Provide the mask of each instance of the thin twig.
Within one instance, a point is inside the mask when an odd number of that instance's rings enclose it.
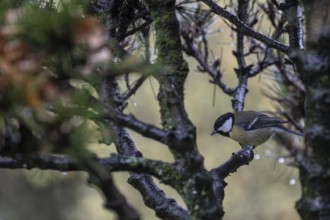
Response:
[[[270,47],[278,50],[286,54],[288,53],[290,48],[287,46],[254,30],[242,21],[236,16],[218,5],[212,0],[200,0],[210,7],[213,12],[223,17],[236,26],[237,30],[238,31],[248,36],[256,39],[262,42]]]

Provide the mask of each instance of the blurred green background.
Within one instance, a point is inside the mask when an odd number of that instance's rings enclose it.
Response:
[[[94,187],[87,184],[87,175],[81,172],[66,173],[35,170],[14,170],[0,169],[0,220],[19,220],[23,219],[44,220],[84,220],[91,219],[104,220],[115,219],[114,215],[102,207],[104,203],[102,194]],[[295,220],[299,218],[294,208],[295,201],[299,198],[300,192],[297,170],[285,165],[285,158],[275,159],[280,150],[274,141],[269,141],[255,150],[255,158],[249,166],[242,167],[225,180],[229,184],[225,189],[224,209],[226,213],[224,219],[244,219],[248,220],[269,219]],[[205,74],[196,72],[196,64],[193,59],[188,58],[191,71],[187,79],[185,91],[186,98],[185,103],[188,114],[197,128],[198,136],[198,147],[205,159],[205,166],[209,169],[219,165],[230,157],[233,152],[239,149],[238,144],[222,136],[210,136],[214,121],[220,115],[231,110],[231,97],[224,95],[217,87],[214,98],[214,86],[208,82],[210,78]],[[160,119],[156,97],[158,84],[155,79],[150,78],[130,101],[126,112],[132,113],[138,118],[149,123],[159,125]],[[210,40],[215,56],[219,56],[223,48],[222,67],[225,73],[224,81],[234,87],[237,83],[233,69],[237,64],[231,53],[234,48],[234,39],[227,37],[231,34],[226,27],[225,31],[211,35]],[[165,146],[145,138],[131,130],[130,132],[138,148],[145,157],[169,161],[174,160]],[[245,104],[245,109],[262,110],[268,110],[272,108],[272,104],[261,94],[261,84],[268,78],[261,75],[249,80],[249,91]],[[127,196],[127,200],[141,212],[142,219],[156,219],[153,211],[145,207],[139,194],[127,184],[128,173],[116,173],[114,176],[119,188]],[[114,152],[114,146],[108,146],[93,144],[92,149],[99,154],[107,156],[109,152]],[[168,196],[176,198],[182,205],[183,203],[177,193],[168,187],[160,184],[161,188],[166,191]]]

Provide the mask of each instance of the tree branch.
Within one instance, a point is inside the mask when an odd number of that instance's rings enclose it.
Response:
[[[219,59],[216,59],[211,65],[207,64],[208,60],[207,54],[203,54],[199,47],[195,46],[194,38],[198,36],[190,36],[192,35],[191,31],[186,29],[187,28],[181,28],[181,32],[180,30],[181,35],[185,41],[185,45],[182,45],[182,49],[184,50],[186,54],[195,58],[201,67],[202,68],[198,67],[201,72],[206,72],[210,75],[212,79],[211,83],[213,83],[219,86],[226,94],[231,95],[234,93],[235,89],[229,87],[223,82],[221,78],[223,74],[221,72],[219,69],[221,64]]]
[[[139,191],[141,195],[146,206],[156,211],[156,216],[157,216],[163,219],[182,219],[186,220],[190,219],[188,212],[177,204],[175,200],[166,197],[163,191],[159,189],[157,185],[154,182],[151,176],[144,174],[135,173],[131,173],[128,182],[135,188]],[[126,129],[122,126],[113,121],[109,121],[109,127],[110,131],[109,136],[113,139],[118,153],[122,155],[129,156],[141,157],[143,155],[137,150],[133,141],[129,135]],[[106,105],[110,109],[112,109],[114,114],[122,114],[123,105],[118,86],[114,79],[110,77],[105,77],[102,82],[103,92],[101,92],[102,96],[100,98]]]
[[[247,165],[253,160],[254,156],[253,149],[255,149],[251,146],[246,146],[234,153],[232,155],[229,159],[218,167],[211,170],[212,174],[217,176],[221,179],[224,179],[229,176],[230,173],[236,172],[236,170],[240,167],[244,165]]]
[[[227,184],[224,180],[224,179],[230,175],[230,173],[236,172],[236,170],[240,167],[244,165],[248,165],[250,161],[252,161],[254,156],[253,149],[253,147],[249,146],[245,146],[247,147],[244,147],[238,151],[232,154],[231,158],[216,168],[215,168],[210,171],[213,179],[213,189],[216,195],[217,195],[218,203],[222,204],[223,199],[225,195],[224,194],[224,189]]]
[[[177,220],[177,219],[184,220],[191,220],[191,218],[186,210],[179,206],[175,200],[170,198],[167,198],[165,193],[157,187],[154,183],[152,177],[144,174],[132,173],[128,179],[128,183],[130,184],[139,191],[146,205],[156,211],[156,216],[162,219]]]
[[[290,48],[297,48],[301,50],[305,49],[304,48],[304,44],[303,37],[304,33],[303,16],[303,11],[301,6],[298,0],[286,0],[284,4],[283,2],[280,6],[283,11],[285,16],[288,23],[286,28],[289,36],[289,42]]]
[[[175,0],[147,0],[146,3],[151,12],[151,16],[154,21],[154,29],[156,34],[155,43],[158,54],[157,61],[171,67],[172,70],[154,75],[159,82],[159,92],[157,97],[159,102],[162,124],[165,129],[175,131],[176,135],[168,145],[175,159],[176,165],[182,169],[179,179],[181,183],[177,183],[175,188],[180,194],[184,200],[188,208],[193,219],[214,219],[223,217],[223,209],[218,203],[213,191],[211,178],[209,173],[205,171],[203,164],[203,158],[196,146],[196,129],[187,115],[184,105],[184,84],[189,71],[188,65],[183,56],[181,45],[179,23],[176,15]]]
[[[114,211],[118,216],[118,220],[136,220],[140,219],[138,214],[132,206],[128,204],[125,198],[121,192],[117,188],[112,178],[111,174],[105,171],[103,167],[100,167],[105,163],[109,163],[101,160],[98,163],[100,166],[90,166],[82,165],[66,156],[60,156],[40,154],[29,158],[25,158],[18,160],[12,158],[6,157],[0,157],[0,168],[20,169],[18,168],[26,169],[30,169],[35,168],[45,170],[55,170],[64,172],[73,171],[83,171],[87,170],[90,175],[91,182],[96,185],[101,189],[104,194],[106,201],[105,207],[109,209]]]
[[[143,75],[141,77],[134,82],[131,84],[133,84],[132,87],[127,88],[127,90],[121,97],[122,100],[125,101],[130,98],[130,97],[136,93],[136,92],[141,86],[147,78],[147,76]]]
[[[77,162],[65,156],[57,156],[45,154],[40,154],[28,158],[24,158],[19,160],[13,158],[7,157],[0,157],[0,167],[2,168],[13,169],[30,169],[37,168],[43,170],[54,170],[63,172],[74,171],[81,171]]]
[[[233,109],[236,111],[243,111],[244,107],[244,103],[245,97],[248,91],[247,86],[249,75],[249,74],[251,67],[246,65],[244,49],[245,42],[244,41],[244,34],[240,32],[237,32],[236,51],[232,52],[236,58],[238,64],[238,68],[236,69],[235,69],[238,79],[238,84],[233,95],[232,104]],[[248,18],[248,12],[247,12],[249,4],[249,0],[239,0],[238,2],[238,6],[237,11],[238,17],[241,21],[246,23]]]
[[[24,169],[28,169],[37,168],[43,170],[55,170],[63,172],[76,171],[85,171],[88,167],[90,163],[94,161],[102,167],[111,172],[124,171],[128,171],[133,172],[150,174],[156,177],[165,182],[167,182],[171,180],[168,174],[172,173],[174,177],[176,172],[174,167],[169,163],[144,158],[140,157],[130,157],[114,154],[109,157],[105,158],[96,158],[88,157],[80,158],[76,161],[66,156],[60,156],[45,154],[39,154],[30,157],[26,157],[22,159],[18,160],[12,158],[6,157],[0,157],[0,167],[3,168],[17,169],[21,168]]]
[[[132,115],[128,115],[121,113],[117,113],[110,110],[104,117],[100,117],[106,119],[111,120],[121,125],[129,128],[139,133],[144,136],[160,142],[166,144],[169,142],[168,138],[172,132],[161,129],[154,126],[141,121],[137,119]]]
[[[276,49],[286,54],[288,53],[290,48],[287,46],[254,30],[251,28],[237,17],[218,5],[212,0],[200,0],[210,7],[213,12],[219,15],[227,20],[236,26],[238,32],[242,33],[247,36],[251,37],[260,41],[272,48]]]

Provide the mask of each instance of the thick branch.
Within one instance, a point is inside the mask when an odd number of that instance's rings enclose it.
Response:
[[[128,183],[130,184],[139,191],[146,205],[154,210],[155,210],[157,216],[162,219],[177,220],[177,219],[184,220],[191,220],[190,216],[186,210],[179,206],[175,200],[170,198],[167,198],[165,193],[157,187],[154,183],[152,177],[148,175],[142,174],[132,173],[128,179]]]
[[[301,6],[298,0],[286,0],[285,3],[281,4],[281,8],[282,8],[285,14],[286,19],[288,23],[287,26],[287,30],[289,37],[289,42],[290,48],[293,48],[304,49],[304,45],[303,38],[304,34],[303,15],[303,11]]]
[[[190,218],[186,210],[185,210],[177,204],[175,200],[166,197],[166,196],[162,190],[160,190],[154,182],[151,176],[144,174],[135,173],[131,173],[129,179],[129,183],[139,191],[142,197],[144,202],[147,206],[155,211],[157,216],[163,219],[190,219]],[[110,120],[109,124],[109,128],[111,131],[109,134],[114,141],[118,153],[122,155],[129,156],[141,157],[143,155],[137,150],[133,141],[124,127]],[[114,79],[107,76],[101,83],[102,83],[103,90],[101,98],[108,108],[113,110],[115,114],[122,114],[122,99],[120,98],[120,94],[118,86]]]
[[[64,156],[44,155],[39,155],[28,158],[24,158],[20,160],[17,160],[13,158],[7,157],[0,157],[0,167],[2,168],[15,169],[30,169],[37,168],[43,170],[54,170],[63,172],[72,171],[80,171],[81,169],[78,164],[78,163],[74,161],[68,157]]]
[[[139,220],[140,218],[138,213],[131,205],[127,203],[125,196],[118,190],[112,177],[112,174],[94,158],[81,158],[79,165],[81,167],[88,172],[89,176],[89,183],[93,184],[101,189],[103,193],[106,200],[105,206],[107,209],[114,210],[118,216],[118,220]]]
[[[244,108],[244,103],[245,97],[248,91],[247,86],[249,75],[249,74],[251,67],[247,67],[245,60],[244,45],[245,45],[244,38],[244,34],[240,32],[237,32],[237,36],[236,51],[233,52],[236,58],[238,65],[238,69],[235,69],[239,82],[232,99],[232,106],[235,111],[242,111]],[[249,4],[249,0],[239,0],[238,3],[237,14],[238,12],[238,17],[241,21],[246,22],[247,22],[248,16],[247,12]]]
[[[17,169],[19,168],[28,169],[37,168],[43,170],[55,170],[64,172],[73,171],[85,171],[86,167],[94,161],[111,172],[120,171],[127,171],[150,174],[156,177],[165,182],[169,179],[167,174],[171,173],[175,176],[175,172],[173,165],[165,162],[147,159],[140,157],[130,157],[118,155],[114,154],[109,157],[100,159],[94,158],[84,158],[80,161],[76,161],[66,156],[62,156],[50,155],[39,154],[34,156],[25,158],[18,160],[12,158],[6,157],[0,157],[0,167],[3,168]]]
[[[240,167],[244,165],[248,165],[253,159],[254,155],[253,151],[253,147],[249,146],[248,147],[244,147],[238,151],[232,154],[231,158],[222,164],[218,167],[211,170],[212,174],[217,176],[221,179],[224,179],[230,175],[230,173],[236,172],[236,170]]]
[[[213,189],[217,196],[218,202],[221,205],[225,195],[224,194],[224,189],[226,185],[224,179],[230,175],[230,173],[236,172],[236,170],[240,167],[244,165],[248,165],[250,161],[252,161],[254,155],[253,151],[253,147],[247,146],[248,147],[244,147],[240,150],[232,154],[231,158],[222,164],[218,167],[211,170],[211,174],[213,179]]]
[[[168,139],[168,138],[171,133],[172,132],[168,131],[158,128],[154,126],[141,121],[137,119],[132,115],[127,115],[122,113],[118,113],[112,110],[113,109],[108,109],[110,110],[106,115],[104,118],[115,122],[121,125],[129,128],[137,132],[146,137],[153,139],[162,143],[167,144],[169,140]]]
[[[172,70],[155,75],[159,83],[159,92],[157,97],[159,102],[162,122],[164,129],[173,130],[177,134],[168,145],[176,161],[176,165],[182,169],[180,176],[181,183],[177,182],[175,188],[180,193],[188,208],[193,219],[217,219],[223,215],[222,207],[218,204],[212,188],[212,180],[209,173],[204,170],[203,163],[203,158],[199,153],[196,147],[196,131],[195,127],[189,119],[184,106],[184,84],[189,70],[187,63],[184,59],[181,47],[179,24],[176,16],[175,7],[176,0],[146,0],[147,4],[150,10],[156,34],[156,46],[158,54],[158,61],[170,67]]]
[[[91,177],[93,180],[97,179],[96,181],[92,181],[94,185],[98,185],[104,194],[106,199],[106,208],[113,210],[117,213],[118,219],[125,220],[138,220],[139,216],[133,207],[132,207],[127,203],[125,198],[117,188],[114,182],[110,173],[103,171],[103,167],[99,166],[83,166],[75,161],[66,156],[62,156],[46,155],[41,154],[29,158],[25,158],[22,160],[18,160],[7,157],[0,157],[0,167],[3,168],[18,169],[16,168],[29,169],[36,168],[46,170],[55,170],[64,172],[71,171],[77,171],[86,170],[90,173],[92,173]],[[102,165],[105,163],[109,166],[109,161],[105,161],[99,160],[97,164]]]
[[[153,160],[140,157],[128,157],[117,155],[111,155],[111,157],[100,159],[99,164],[107,168],[112,171],[120,171],[124,170],[139,173],[149,174],[156,177],[166,184],[170,184],[174,179],[171,178],[178,175],[175,168],[172,164],[161,161]]]

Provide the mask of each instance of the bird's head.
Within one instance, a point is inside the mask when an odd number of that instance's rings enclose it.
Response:
[[[220,135],[226,136],[228,137],[230,132],[232,129],[234,122],[234,114],[230,112],[229,112],[222,115],[218,118],[217,119],[214,124],[214,129],[211,134],[212,135],[216,134],[217,133],[222,134]]]

